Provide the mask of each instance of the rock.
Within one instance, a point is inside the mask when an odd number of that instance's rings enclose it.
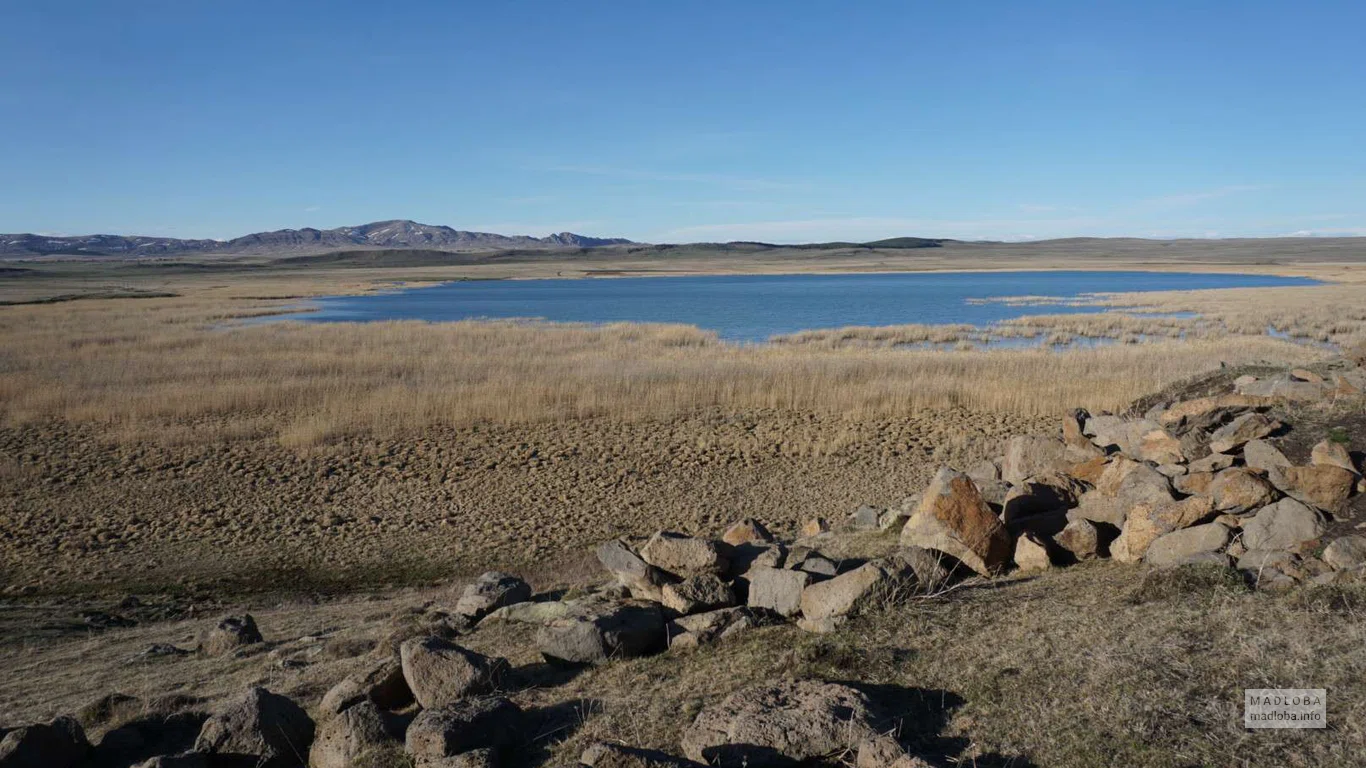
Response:
[[[749,583],[748,606],[771,610],[784,617],[794,616],[800,609],[802,593],[812,578],[807,572],[759,566],[749,572]]]
[[[628,588],[634,597],[658,601],[662,596],[660,587],[668,580],[658,569],[648,563],[625,542],[621,540],[611,540],[600,545],[593,551],[604,568],[614,575],[618,583]]]
[[[884,563],[870,562],[837,577],[810,585],[803,590],[800,601],[800,610],[805,618],[815,620],[833,616],[850,614],[881,598],[889,596],[895,588],[898,574],[891,571]]]
[[[1324,440],[1313,446],[1311,453],[1311,464],[1317,466],[1335,466],[1355,474],[1360,474],[1348,450],[1347,446],[1342,443],[1329,440]]]
[[[665,585],[662,590],[662,602],[664,606],[680,614],[696,613],[735,605],[736,597],[732,587],[716,576],[708,574],[690,577],[679,583]]]
[[[328,714],[340,713],[349,707],[367,700],[384,710],[396,710],[404,708],[414,701],[413,694],[404,676],[401,662],[393,657],[373,663],[365,669],[349,676],[329,690],[321,702],[321,710]]]
[[[1331,392],[1331,387],[1325,383],[1298,381],[1285,374],[1259,380],[1239,386],[1235,386],[1235,391],[1240,394],[1281,399],[1298,402],[1312,402],[1324,399]]]
[[[1070,477],[1056,472],[1030,478],[1013,487],[1005,498],[1000,517],[1012,534],[1027,530],[1048,535],[1055,534],[1065,526],[1065,512],[1077,504],[1079,496],[1085,492],[1085,485]]]
[[[975,485],[967,476],[946,467],[941,468],[922,497],[920,505],[902,530],[900,541],[903,546],[912,545],[945,553],[982,575],[990,575],[998,572],[1008,564],[1012,553],[1012,544],[1009,533],[979,494]]]
[[[732,607],[709,612],[678,617],[667,625],[667,632],[670,648],[676,645],[695,646],[730,637],[762,623],[753,611],[745,607]]]
[[[936,591],[947,583],[952,576],[951,568],[947,564],[945,555],[917,546],[911,545],[900,548],[893,557],[903,571],[908,568],[914,576],[917,590],[923,593],[931,593]]]
[[[798,535],[799,538],[811,538],[829,532],[830,529],[828,523],[822,518],[817,517],[807,521],[799,528]]]
[[[1181,441],[1160,427],[1143,432],[1138,441],[1138,459],[1158,464],[1181,464],[1187,460]]]
[[[0,730],[0,765],[4,768],[71,768],[83,760],[90,749],[90,745],[80,724],[73,717],[61,716],[47,723],[19,727],[8,731]]]
[[[1161,504],[1174,499],[1168,479],[1149,466],[1118,456],[1108,466],[1097,482],[1094,489],[1081,495],[1078,506],[1069,517],[1080,518],[1112,525],[1118,527],[1122,526],[1129,509],[1140,503]]]
[[[875,734],[871,704],[864,694],[850,686],[812,681],[786,681],[775,684],[737,690],[720,703],[705,708],[685,731],[682,742],[685,755],[692,760],[719,768],[761,768],[811,760],[851,749]]]
[[[200,644],[201,651],[212,656],[221,655],[249,645],[263,642],[263,638],[257,627],[255,620],[249,613],[238,616],[227,616],[222,618],[215,627],[208,631],[202,638]]]
[[[518,623],[543,624],[553,620],[569,616],[574,613],[574,606],[571,602],[561,601],[519,603],[497,609],[480,621],[479,626],[505,621]]]
[[[602,664],[614,658],[630,658],[662,651],[666,646],[663,615],[658,604],[638,601],[603,605],[582,615],[555,620],[539,630],[536,636],[536,644],[543,656],[549,661],[578,664]]]
[[[988,460],[983,460],[976,463],[965,472],[979,487],[987,484],[996,482],[1002,480],[1001,475],[1000,468],[995,462]]]
[[[1076,519],[1068,522],[1064,528],[1055,538],[1055,543],[1063,549],[1070,553],[1078,560],[1087,560],[1096,558],[1100,553],[1100,537],[1099,532],[1095,524],[1088,520],[1082,519]]]
[[[704,768],[700,765],[684,758],[653,750],[639,749],[620,745],[598,742],[589,746],[580,756],[579,765],[591,768]]]
[[[425,708],[439,707],[472,695],[488,693],[494,690],[509,666],[505,659],[487,657],[438,637],[413,638],[403,643],[400,649],[403,676],[418,703]]]
[[[290,699],[259,687],[252,687],[205,722],[194,745],[194,751],[209,754],[213,763],[240,761],[262,768],[291,768],[298,765],[309,752],[314,736],[315,725],[305,711]]]
[[[669,531],[659,531],[641,549],[640,556],[649,564],[664,571],[685,578],[691,576],[707,574],[720,575],[726,572],[729,564],[714,541],[689,536]]]
[[[1001,468],[1001,479],[1012,484],[1017,484],[1032,476],[1051,472],[1062,471],[1075,462],[1070,461],[1066,444],[1057,438],[1035,435],[1014,436],[1008,441],[1005,455]]]
[[[1257,438],[1246,443],[1243,448],[1244,461],[1247,467],[1265,472],[1277,467],[1287,467],[1292,466],[1292,462],[1278,449],[1270,442]]]
[[[829,578],[838,574],[838,565],[832,560],[823,556],[818,553],[812,552],[801,560],[796,569],[821,577]]]
[[[1270,398],[1234,394],[1200,398],[1175,404],[1166,409],[1156,420],[1160,425],[1170,428],[1179,428],[1195,422],[1205,422],[1221,414],[1234,413],[1245,410],[1264,407],[1275,402]],[[1257,381],[1253,378],[1247,384]]]
[[[1334,373],[1331,378],[1332,390],[1332,395],[1337,398],[1343,398],[1359,396],[1366,392],[1366,371],[1356,370],[1338,373]]]
[[[1338,570],[1346,570],[1366,565],[1366,537],[1351,535],[1338,538],[1333,541],[1323,550],[1323,560],[1331,567]]]
[[[1024,571],[1046,570],[1052,566],[1047,549],[1034,533],[1026,533],[1018,538],[1015,543],[1014,563],[1019,570]]]
[[[747,543],[733,547],[728,554],[731,562],[731,573],[738,578],[735,585],[738,589],[737,596],[743,595],[748,583],[747,575],[754,567],[768,567],[775,568],[782,567],[787,559],[788,549],[780,543],[775,542],[766,544]]]
[[[1238,514],[1260,508],[1274,501],[1278,495],[1270,483],[1246,468],[1230,468],[1217,473],[1210,483],[1206,492],[1213,500],[1217,511]]]
[[[899,532],[909,518],[912,512],[902,508],[893,508],[884,511],[879,518],[878,525],[878,529],[882,531],[894,531]]]
[[[438,760],[474,750],[515,744],[526,737],[521,730],[523,723],[523,713],[517,705],[503,697],[491,696],[465,699],[438,708],[424,709],[407,728],[405,739],[407,752],[422,766],[424,761]]]
[[[1210,497],[1193,496],[1180,501],[1169,501],[1158,504],[1142,503],[1135,505],[1129,513],[1119,536],[1110,544],[1110,555],[1115,561],[1125,563],[1137,563],[1144,559],[1151,546],[1157,539],[1175,531],[1191,527],[1214,514],[1214,502]]]
[[[1174,478],[1188,473],[1188,469],[1186,466],[1178,464],[1158,464],[1155,468],[1159,473],[1169,478]]]
[[[855,530],[869,531],[878,529],[882,510],[868,505],[860,505],[849,517],[849,526]]]
[[[1243,541],[1249,550],[1295,550],[1303,543],[1317,539],[1326,532],[1327,527],[1320,513],[1293,499],[1284,499],[1261,509],[1243,525]]]
[[[1237,569],[1247,571],[1260,571],[1270,567],[1283,572],[1294,568],[1297,558],[1292,554],[1283,550],[1250,549],[1238,556],[1237,563]]]
[[[1303,368],[1294,368],[1289,373],[1292,378],[1299,381],[1313,383],[1323,383],[1325,380],[1323,376]]]
[[[1174,531],[1161,536],[1151,543],[1144,557],[1145,562],[1156,567],[1167,567],[1189,562],[1192,557],[1205,553],[1214,553],[1228,543],[1230,530],[1217,523],[1209,523]]]
[[[434,759],[425,759],[416,764],[415,768],[498,768],[500,763],[499,758],[499,750],[492,748],[480,748],[463,752],[456,755]]]
[[[309,768],[352,768],[363,755],[393,741],[393,737],[383,715],[372,701],[364,701],[343,711],[336,717],[325,720],[318,730],[309,753]]]
[[[1293,498],[1322,510],[1330,512],[1338,510],[1349,498],[1357,479],[1352,472],[1336,466],[1315,466],[1301,467],[1273,467],[1268,473],[1268,478],[1276,488]]]
[[[532,595],[531,587],[524,581],[516,576],[496,571],[482,573],[472,584],[466,586],[455,608],[457,614],[477,620],[498,608],[530,600]]]
[[[745,518],[731,525],[722,535],[722,542],[734,546],[750,543],[765,543],[773,541],[773,536],[762,524],[750,518]]]
[[[1280,423],[1260,413],[1248,413],[1237,418],[1211,433],[1209,447],[1210,451],[1216,453],[1229,453],[1252,440],[1266,437],[1282,427]]]
[[[1214,473],[1232,467],[1234,463],[1235,457],[1225,454],[1217,453],[1213,453],[1201,459],[1191,462],[1186,470],[1190,472]]]

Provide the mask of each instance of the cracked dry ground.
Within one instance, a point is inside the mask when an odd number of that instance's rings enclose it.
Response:
[[[859,420],[770,412],[739,415],[701,414],[659,422],[624,423],[606,419],[505,426],[435,427],[410,436],[350,438],[300,453],[263,438],[174,446],[108,441],[96,427],[62,422],[0,427],[0,589],[30,588],[42,593],[98,589],[209,588],[348,588],[420,581],[497,567],[548,567],[607,537],[669,529],[708,533],[741,516],[752,516],[782,531],[816,515],[838,520],[860,503],[890,505],[921,488],[939,462],[990,455],[1007,436],[1042,429],[1055,418],[942,410],[893,419]]]

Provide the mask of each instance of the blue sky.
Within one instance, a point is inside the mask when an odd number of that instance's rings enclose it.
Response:
[[[914,235],[992,240],[1071,236],[1246,236],[1366,233],[1366,4],[1358,2],[1017,2],[593,2],[359,2],[162,0],[0,0],[0,231],[226,237],[285,227],[332,227],[396,217],[502,233],[542,235],[563,230],[660,242],[744,239],[790,242]]]

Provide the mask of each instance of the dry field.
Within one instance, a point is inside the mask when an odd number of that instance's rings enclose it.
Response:
[[[1360,332],[1366,292],[1348,281],[1315,288],[1259,289],[1147,297],[1146,304],[1201,306],[1205,323],[1225,323],[1220,333],[1057,353],[1044,350],[914,350],[883,343],[793,343],[736,348],[693,328],[669,326],[552,326],[509,323],[238,324],[297,306],[309,296],[361,291],[396,282],[491,275],[474,269],[329,269],[284,273],[165,274],[138,282],[111,266],[118,285],[83,276],[87,287],[142,292],[142,298],[102,298],[0,307],[0,588],[70,593],[90,589],[342,587],[419,582],[458,572],[564,557],[607,535],[669,527],[703,531],[744,513],[786,530],[812,516],[840,517],[859,503],[890,504],[917,490],[939,462],[962,462],[993,453],[1008,435],[1050,428],[1066,408],[1114,409],[1173,382],[1222,365],[1313,361],[1329,352],[1252,332],[1262,323],[1340,342]],[[74,267],[58,265],[48,278],[23,282],[28,297],[71,293]],[[1355,282],[1354,265],[1284,270]]]

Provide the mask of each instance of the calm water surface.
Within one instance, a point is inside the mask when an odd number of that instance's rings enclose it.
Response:
[[[1071,298],[1093,293],[1313,285],[1318,281],[1302,278],[1255,275],[1151,272],[1059,271],[1051,272],[813,274],[486,281],[459,282],[379,294],[319,299],[317,312],[289,317],[310,322],[356,322],[404,319],[443,321],[483,318],[533,318],[559,322],[637,322],[690,324],[717,332],[721,338],[734,341],[763,341],[774,335],[804,330],[859,325],[939,324],[962,323],[980,326],[1027,315],[1098,312],[1098,307],[1024,306],[975,302],[996,297],[1030,295]]]

